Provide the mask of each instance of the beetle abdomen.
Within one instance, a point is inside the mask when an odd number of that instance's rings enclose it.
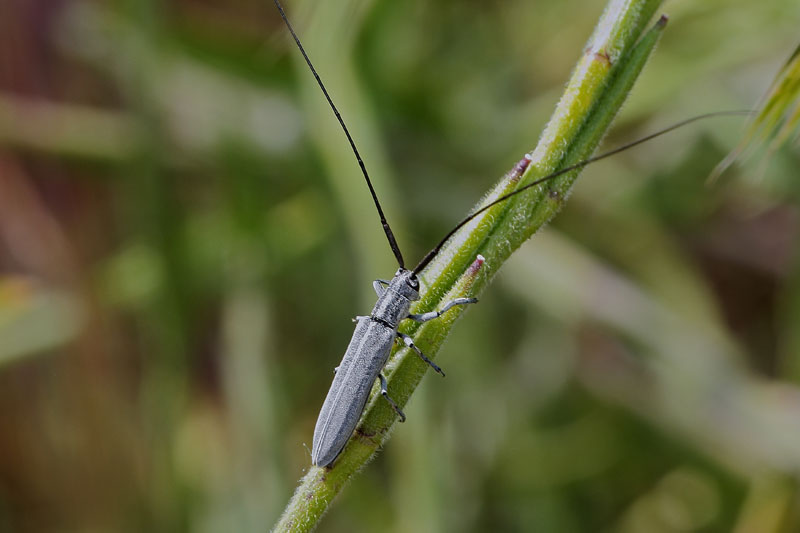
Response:
[[[357,424],[372,387],[388,357],[397,331],[370,318],[366,317],[359,320],[340,366],[339,366],[316,423],[312,447],[312,464],[319,466],[326,466],[332,463],[345,446]]]

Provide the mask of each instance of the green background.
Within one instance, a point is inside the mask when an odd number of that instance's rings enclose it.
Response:
[[[269,1],[13,1],[0,4],[0,30],[5,37],[0,60],[0,531],[264,531],[275,522],[307,465],[315,418],[353,328],[351,317],[368,312],[374,299],[370,280],[390,277],[396,267],[350,149]],[[319,531],[790,532],[799,529],[797,480],[800,464],[800,221],[797,147],[752,157],[709,186],[705,178],[742,136],[742,119],[722,118],[699,123],[587,169],[555,222],[516,253],[457,327],[437,359],[449,377],[427,376],[386,448],[344,491],[322,523]],[[341,0],[293,2],[285,6],[356,139],[408,262],[414,263],[535,143],[604,5],[578,0],[437,1]],[[603,147],[612,148],[697,113],[754,107],[798,41],[800,6],[789,0],[674,0],[663,7],[671,19],[663,39]]]

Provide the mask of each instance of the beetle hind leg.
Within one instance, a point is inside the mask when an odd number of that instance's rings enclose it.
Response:
[[[387,381],[383,374],[379,374],[378,377],[380,381],[380,393],[389,403],[398,415],[400,418],[400,422],[405,422],[406,417],[402,410],[398,406],[395,402],[388,394]]]

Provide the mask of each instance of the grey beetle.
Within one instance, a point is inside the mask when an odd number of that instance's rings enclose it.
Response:
[[[373,284],[379,298],[370,315],[357,317],[357,323],[353,336],[342,360],[336,371],[333,382],[321,410],[315,427],[312,450],[312,463],[319,466],[326,466],[332,463],[348,441],[360,417],[374,382],[379,379],[381,393],[393,407],[403,422],[406,417],[388,394],[386,380],[381,371],[389,356],[393,344],[398,337],[440,374],[444,375],[441,369],[417,348],[410,337],[398,331],[400,321],[407,318],[421,322],[433,319],[454,306],[478,302],[473,298],[460,298],[447,303],[441,311],[416,315],[408,313],[412,302],[419,299],[419,282],[414,271],[399,268],[391,281],[378,280]]]

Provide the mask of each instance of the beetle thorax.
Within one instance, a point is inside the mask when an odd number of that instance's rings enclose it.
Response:
[[[395,329],[400,321],[408,316],[411,303],[419,299],[419,283],[415,274],[411,270],[399,269],[395,274],[384,292],[379,298],[371,314],[372,318],[386,323]]]

